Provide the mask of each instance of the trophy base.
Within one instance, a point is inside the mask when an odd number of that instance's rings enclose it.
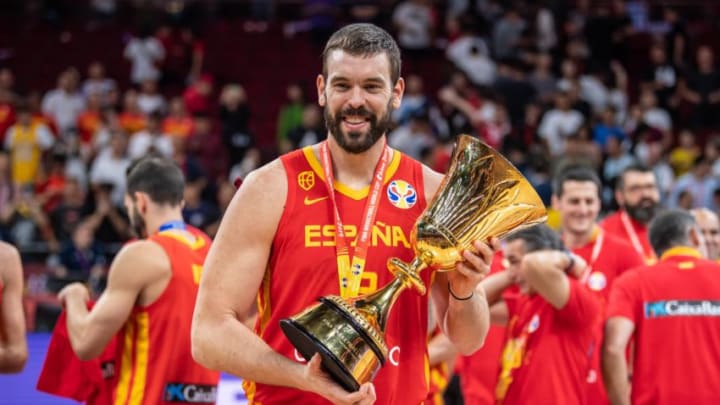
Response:
[[[357,391],[361,384],[372,379],[379,368],[384,362],[385,358],[363,329],[352,316],[331,300],[326,298],[321,298],[320,303],[297,316],[279,321],[281,328],[288,339],[302,356],[309,361],[315,353],[319,353],[322,360],[322,366],[333,379],[345,389],[350,392]],[[322,341],[317,336],[326,336],[329,329],[342,337],[327,342]]]

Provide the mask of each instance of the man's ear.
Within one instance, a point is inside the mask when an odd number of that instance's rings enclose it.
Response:
[[[147,194],[138,191],[134,192],[135,206],[139,213],[144,214],[146,214],[148,207],[148,198]]]
[[[326,104],[325,87],[326,86],[325,79],[322,74],[319,74],[316,79],[316,84],[318,95],[318,102],[319,106],[324,107],[325,107]]]
[[[400,107],[405,88],[405,84],[404,80],[401,76],[397,81],[393,88],[392,102],[393,108],[397,109]]]
[[[688,234],[688,238],[693,247],[700,251],[703,257],[707,257],[707,247],[705,239],[703,235],[699,229],[695,226],[690,229]]]

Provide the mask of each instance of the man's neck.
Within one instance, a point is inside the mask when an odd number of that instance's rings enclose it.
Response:
[[[562,234],[562,238],[565,245],[569,249],[576,249],[584,246],[592,240],[595,234],[596,228],[594,225],[590,230],[582,232],[572,232],[567,230],[563,230]]]
[[[328,142],[329,151],[331,156],[333,171],[336,180],[354,189],[361,189],[371,184],[375,169],[380,158],[384,150],[382,140],[378,140],[369,150],[358,154],[353,154],[348,152],[341,148],[332,135],[328,135]]]
[[[179,204],[177,207],[157,207],[153,215],[148,215],[146,218],[146,223],[148,235],[151,235],[157,233],[162,225],[169,222],[178,221],[183,221],[182,213],[181,212]]]

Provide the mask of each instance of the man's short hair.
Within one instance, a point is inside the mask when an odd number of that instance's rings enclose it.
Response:
[[[655,174],[652,169],[645,165],[638,163],[633,163],[625,168],[617,178],[615,185],[615,190],[620,190],[624,187],[625,179],[626,174],[630,172],[651,173]]]
[[[563,188],[564,184],[568,181],[591,182],[596,185],[599,194],[602,187],[601,181],[597,173],[590,167],[583,165],[570,165],[560,169],[553,179],[553,194],[558,197],[561,197],[564,191]]]
[[[521,240],[524,242],[525,252],[529,253],[530,252],[542,250],[563,250],[565,249],[559,234],[544,224],[538,224],[532,226],[520,229],[511,233],[505,237],[505,242],[511,242],[517,240]]]
[[[649,240],[651,245],[657,256],[661,256],[666,251],[671,248],[678,246],[689,246],[690,242],[688,236],[689,231],[698,224],[694,218],[688,211],[677,209],[665,211],[657,215],[651,222],[649,226]]]
[[[127,194],[134,199],[135,192],[142,192],[147,194],[153,202],[161,205],[178,206],[183,200],[183,196],[185,183],[183,173],[176,163],[168,159],[159,157],[152,156],[142,158],[136,161],[128,168],[126,173],[127,179]]]
[[[364,23],[357,23],[345,26],[334,33],[327,42],[322,55],[323,63],[323,76],[327,79],[327,59],[332,51],[337,50],[341,50],[351,55],[364,57],[373,56],[382,53],[386,54],[388,58],[390,66],[390,75],[393,86],[400,77],[401,65],[401,57],[399,47],[391,35],[383,29],[372,24]]]

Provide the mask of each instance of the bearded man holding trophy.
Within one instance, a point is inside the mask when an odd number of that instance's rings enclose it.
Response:
[[[460,353],[470,354],[481,346],[489,325],[487,301],[478,284],[487,275],[498,239],[511,230],[544,220],[544,206],[529,184],[510,163],[482,142],[467,136],[459,137],[449,173],[444,177],[386,145],[386,133],[391,124],[391,112],[400,106],[405,84],[400,75],[400,51],[389,33],[371,24],[351,24],[332,34],[323,53],[323,71],[316,79],[319,103],[324,108],[329,140],[282,156],[249,175],[229,206],[205,264],[192,327],[193,355],[203,366],[241,376],[250,402],[257,404],[418,404],[427,397],[427,323],[430,298],[443,330]],[[256,302],[259,310],[254,332],[239,320]]]

